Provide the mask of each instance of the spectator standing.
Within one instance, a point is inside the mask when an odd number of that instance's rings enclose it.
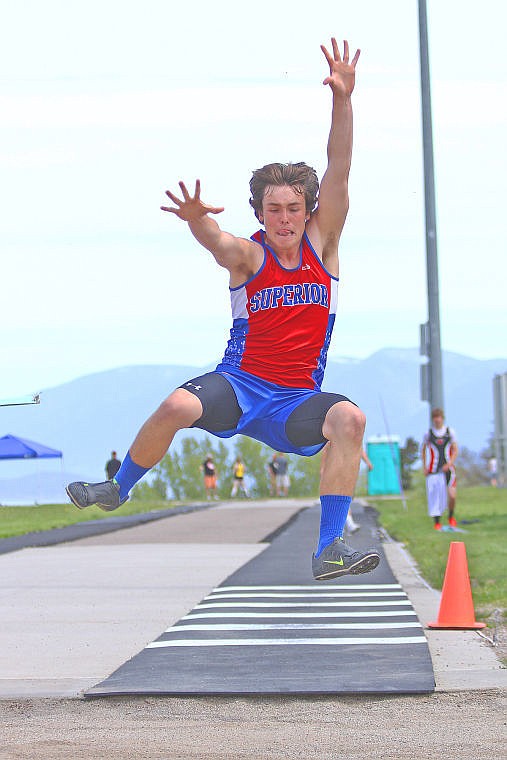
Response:
[[[209,454],[206,458],[201,467],[204,477],[204,484],[207,500],[213,499],[218,501],[217,488],[217,474],[215,465],[212,456]]]
[[[106,464],[105,469],[107,476],[107,480],[112,480],[115,476],[120,468],[121,464],[121,460],[117,459],[117,452],[112,450],[111,454],[111,458]]]
[[[278,496],[287,496],[290,484],[290,481],[288,473],[288,459],[284,454],[279,452],[276,459],[276,490]]]
[[[456,501],[456,473],[454,465],[458,454],[458,446],[455,431],[444,423],[445,418],[443,410],[439,408],[434,408],[431,415],[432,425],[424,437],[422,448],[422,458],[426,482],[428,513],[434,520],[434,529],[442,530],[441,517],[447,508],[449,526],[456,527],[457,522],[454,516]]]
[[[497,462],[496,457],[491,457],[488,461],[488,467],[489,477],[490,483],[492,487],[497,487],[498,483]]]
[[[268,464],[269,479],[269,483],[270,495],[276,495],[276,485],[277,463],[277,453],[275,452],[272,457],[272,458]]]
[[[244,481],[245,471],[245,466],[240,457],[238,456],[235,461],[233,467],[233,484],[231,493],[231,497],[235,497],[238,492],[238,490],[242,491],[245,497],[248,497],[246,486]]]

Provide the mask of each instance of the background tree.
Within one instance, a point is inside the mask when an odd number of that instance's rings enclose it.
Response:
[[[136,484],[132,492],[131,498],[143,501],[163,501],[167,500],[167,483],[164,477],[155,469],[153,478],[149,481],[144,480]]]
[[[408,437],[405,442],[404,446],[400,448],[400,462],[402,486],[404,490],[410,489],[412,485],[413,471],[413,466],[420,458],[420,447],[418,442],[412,437]]]
[[[320,453],[311,457],[305,457],[293,455],[289,456],[289,475],[291,483],[289,493],[291,496],[298,497],[307,496],[317,498],[319,493],[321,455]]]
[[[463,446],[464,447],[460,447],[458,457],[455,465],[457,478],[458,487],[465,486],[481,485],[489,482],[488,475],[483,458],[480,454],[478,454]]]
[[[274,451],[269,447],[256,440],[243,436],[238,436],[235,445],[235,457],[240,456],[245,466],[247,485],[250,496],[260,498],[266,498],[269,494],[269,482],[268,463],[271,459]],[[230,470],[230,482],[232,488],[232,464]]]
[[[266,445],[245,436],[236,436],[233,452],[221,441],[215,442],[207,435],[200,441],[190,435],[182,439],[180,447],[171,451],[151,472],[148,478],[135,485],[131,498],[160,501],[169,498],[179,501],[201,501],[205,496],[203,475],[201,467],[208,453],[213,457],[217,471],[219,498],[225,499],[230,497],[233,479],[233,463],[236,457],[240,456],[245,465],[247,486],[250,496],[257,498],[269,497],[269,478],[268,465],[275,451]],[[321,454],[311,457],[289,456],[290,496],[318,498],[319,488]],[[492,438],[487,448],[479,454],[461,446],[456,466],[459,484],[464,486],[487,484],[489,480],[487,462],[494,452]],[[404,490],[412,488],[415,476],[418,486],[424,487],[423,471],[413,467],[420,459],[420,445],[414,438],[408,437],[400,451],[400,458],[402,485]],[[361,489],[365,477],[360,475],[356,491]]]
[[[269,479],[268,464],[272,459],[274,450],[263,443],[244,436],[238,436],[235,440],[234,450],[230,451],[222,441],[213,442],[208,435],[199,441],[191,435],[181,439],[179,447],[171,450],[151,472],[147,479],[138,484],[133,491],[133,498],[145,500],[163,500],[170,498],[179,501],[200,501],[205,497],[203,472],[201,468],[208,453],[212,456],[217,470],[218,494],[221,499],[229,498],[233,481],[233,462],[239,455],[245,465],[246,482],[250,496],[257,498],[265,498],[269,496]],[[321,454],[310,457],[303,457],[288,454],[290,485],[289,496],[318,498],[319,488]]]
[[[489,438],[487,447],[483,449],[480,453],[480,457],[482,461],[483,471],[485,475],[485,480],[490,481],[491,475],[489,467],[489,463],[490,459],[497,457],[496,452],[496,443],[494,433],[492,433]]]
[[[268,465],[274,455],[274,450],[266,445],[244,436],[239,436],[235,449],[236,455],[241,457],[245,465],[248,481],[250,495],[259,498],[265,498],[269,496],[269,487],[270,483]],[[289,495],[294,497],[311,496],[317,497],[319,492],[320,468],[321,455],[319,454],[312,457],[305,457],[294,455],[287,455],[288,463],[288,472],[290,480]]]
[[[198,442],[194,437],[189,436],[182,439],[180,451],[175,449],[166,455],[157,467],[157,471],[167,484],[174,498],[178,500],[201,500],[205,497],[204,486],[204,477],[201,469],[204,461],[208,455],[212,455],[216,469],[218,485],[217,492],[221,499],[230,494],[230,489],[228,477],[230,467],[228,463],[228,451],[225,445],[220,441],[214,446],[208,435]]]

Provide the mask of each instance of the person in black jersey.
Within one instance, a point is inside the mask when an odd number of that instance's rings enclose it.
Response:
[[[458,447],[456,435],[453,429],[445,425],[443,409],[436,408],[431,411],[432,425],[424,436],[422,448],[422,457],[426,482],[428,506],[428,513],[434,520],[434,528],[439,531],[442,527],[441,517],[447,508],[449,526],[453,528],[458,526],[454,515],[456,500],[456,477],[455,462],[458,455]]]
[[[121,461],[117,457],[117,452],[112,450],[111,454],[111,458],[106,464],[105,469],[108,479],[111,480],[113,479],[119,470],[121,465]]]

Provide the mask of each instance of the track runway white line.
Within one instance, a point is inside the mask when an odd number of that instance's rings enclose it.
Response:
[[[320,638],[315,638],[239,639],[187,639],[156,641],[148,645],[145,649],[181,647],[230,647],[253,646],[263,647],[268,646],[325,646],[364,645],[370,646],[374,645],[427,644],[425,636],[415,636],[413,637],[394,637],[386,638],[382,637]]]
[[[421,629],[421,625],[417,622],[384,622],[380,623],[292,623],[222,624],[213,624],[209,625],[199,624],[196,625],[190,624],[177,625],[166,630],[166,633],[170,633],[181,634],[182,631],[229,631],[268,630],[366,630],[393,629],[416,628]]]
[[[408,610],[386,610],[368,611],[362,612],[357,610],[349,612],[280,612],[282,613],[272,612],[265,613],[259,612],[234,612],[206,613],[192,612],[183,617],[182,620],[213,618],[310,618],[336,618],[351,617],[356,618],[365,617],[369,618],[403,616],[417,616],[413,608]]]

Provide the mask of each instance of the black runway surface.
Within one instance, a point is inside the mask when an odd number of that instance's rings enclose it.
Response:
[[[373,510],[367,508],[358,516],[362,529],[348,540],[352,545],[362,548],[374,545],[381,550],[382,561],[373,573],[316,583],[311,576],[311,557],[318,531],[319,507],[313,507],[299,513],[262,553],[239,569],[183,618],[105,680],[88,691],[86,697],[138,694],[153,695],[201,695],[413,693],[431,693],[435,686],[432,664],[423,629],[408,598],[394,577],[381,549]]]

